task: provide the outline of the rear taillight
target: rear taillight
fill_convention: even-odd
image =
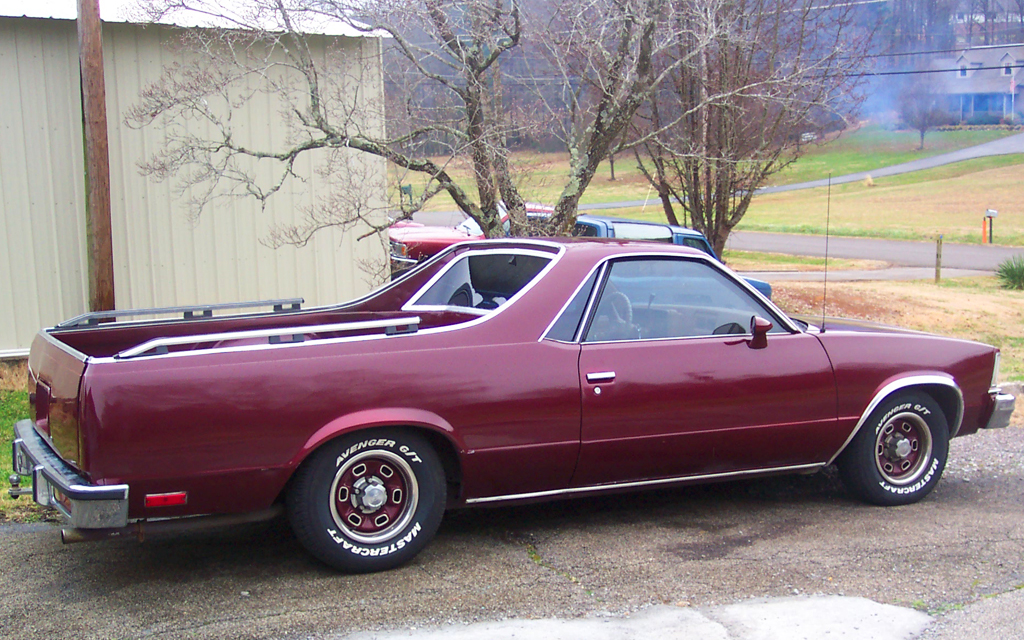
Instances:
[[[33,395],[32,403],[34,407],[35,424],[38,431],[48,436],[50,436],[49,413],[51,402],[51,395],[50,388],[41,382],[37,382],[36,391]]]

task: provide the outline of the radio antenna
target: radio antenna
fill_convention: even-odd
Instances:
[[[825,331],[826,304],[827,296],[827,276],[828,266],[829,244],[830,210],[831,180],[832,174],[830,170],[828,175],[827,190],[825,249],[825,258],[823,288],[822,313],[822,321],[820,330],[823,334]]]

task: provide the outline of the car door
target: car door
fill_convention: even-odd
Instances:
[[[843,436],[837,429],[836,388],[828,356],[815,336],[799,331],[777,312],[763,304],[738,282],[703,258],[662,257],[624,258],[610,263],[598,285],[592,308],[579,333],[582,406],[581,453],[572,484],[578,486],[693,476],[711,476],[755,470],[791,468],[824,461],[841,445]],[[754,315],[774,323],[765,342],[752,339],[751,320]]]

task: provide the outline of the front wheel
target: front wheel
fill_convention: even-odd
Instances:
[[[297,538],[310,553],[327,564],[344,571],[359,573],[386,570],[407,562],[426,546],[440,525],[446,499],[446,487],[443,469],[436,453],[426,440],[407,429],[367,430],[342,436],[324,445],[300,467],[287,493],[287,514]]]
[[[867,502],[884,506],[906,505],[919,501],[930,493],[941,477],[947,459],[949,434],[947,421],[941,409],[932,397],[920,392],[904,392],[893,396],[880,404],[872,413],[837,461],[841,477],[847,489],[857,497]]]

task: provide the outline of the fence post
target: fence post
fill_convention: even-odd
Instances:
[[[935,283],[938,284],[941,278],[942,246],[943,242],[943,235],[939,234],[937,241],[936,255],[935,272]]]

